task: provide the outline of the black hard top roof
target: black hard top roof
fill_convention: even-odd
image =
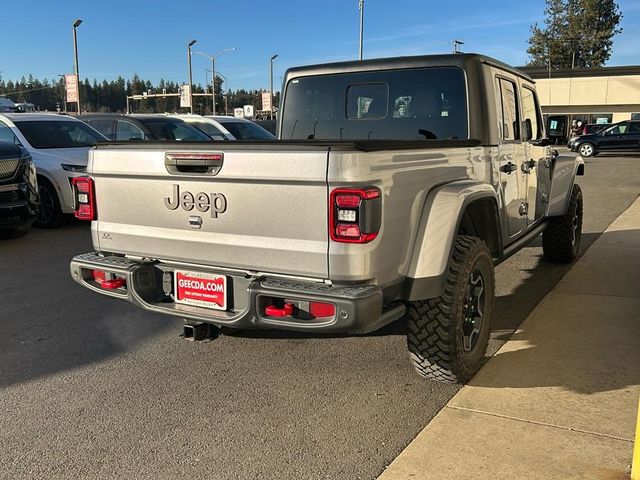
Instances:
[[[287,69],[286,76],[287,81],[292,77],[367,71],[390,70],[413,68],[445,66],[455,66],[466,70],[477,64],[486,64],[503,70],[533,82],[532,78],[524,72],[493,58],[484,55],[473,53],[463,53],[459,54],[446,54],[381,58],[304,66]]]

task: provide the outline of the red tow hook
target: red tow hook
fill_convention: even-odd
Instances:
[[[273,305],[267,306],[265,309],[265,313],[267,316],[280,317],[289,316],[293,314],[295,308],[293,304],[289,303],[285,303],[283,308],[279,308]]]
[[[122,278],[117,278],[110,280],[106,280],[100,283],[101,287],[105,289],[117,289],[122,287],[126,285],[126,280]]]

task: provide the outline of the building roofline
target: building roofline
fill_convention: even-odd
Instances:
[[[535,79],[560,78],[594,77],[611,76],[640,75],[640,65],[632,65],[628,66],[613,66],[593,68],[583,68],[551,70],[551,75],[549,75],[549,69],[544,66],[523,66],[517,67],[517,69]]]

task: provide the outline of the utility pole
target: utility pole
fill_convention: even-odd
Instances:
[[[191,52],[191,47],[198,41],[193,40],[188,43],[188,70],[189,92],[190,100],[189,98],[190,108],[190,113],[193,114],[193,96],[192,87],[193,83],[192,78]]]
[[[74,52],[74,72],[76,76],[77,85],[78,89],[77,94],[77,110],[78,116],[81,112],[81,103],[79,71],[78,59],[77,38],[77,32],[76,34],[77,27],[81,25],[83,21],[77,18],[73,24],[73,30]]]
[[[270,59],[270,120],[274,119],[273,118],[273,106],[274,108],[273,102],[274,98],[273,89],[273,62],[278,56],[278,54],[274,54]]]
[[[459,46],[464,44],[464,42],[456,39],[454,39],[452,43],[453,43],[453,53],[456,54],[461,53],[459,50]]]
[[[360,25],[359,36],[359,60],[363,60],[363,40],[364,18],[364,0],[359,0]]]
[[[63,110],[66,115],[67,111],[67,101],[66,103],[67,97],[66,78],[67,77],[63,74],[58,74],[58,77],[61,77],[64,83],[63,86],[64,84],[63,103],[64,107]]]

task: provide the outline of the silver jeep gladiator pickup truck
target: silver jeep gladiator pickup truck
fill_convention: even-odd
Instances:
[[[95,251],[74,257],[70,273],[78,283],[96,292],[129,301],[145,309],[185,318],[185,336],[209,336],[222,329],[274,328],[314,332],[367,333],[404,317],[411,361],[420,375],[445,381],[466,382],[483,363],[490,332],[494,298],[494,266],[542,234],[545,259],[570,263],[578,253],[582,221],[582,196],[574,176],[583,174],[584,164],[579,157],[559,155],[548,147],[533,80],[518,70],[476,53],[380,59],[294,68],[286,73],[277,142],[171,143],[137,142],[100,144],[91,151],[87,177],[74,179],[77,218],[90,220]]]

